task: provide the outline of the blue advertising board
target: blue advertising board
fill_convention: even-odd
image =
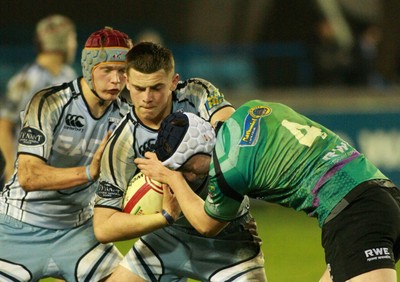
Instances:
[[[400,188],[400,113],[350,113],[322,114],[310,113],[306,116],[332,130],[339,135],[367,157],[374,164]]]

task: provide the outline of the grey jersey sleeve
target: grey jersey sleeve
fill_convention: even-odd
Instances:
[[[54,135],[54,129],[58,121],[59,111],[59,107],[51,106],[46,98],[47,92],[43,91],[35,95],[27,107],[23,119],[23,125],[19,135],[18,146],[18,153],[26,153],[35,155],[45,160],[48,159],[51,151]]]
[[[192,78],[187,80],[180,82],[175,92],[176,94],[176,101],[174,101],[174,112],[179,111],[187,112],[191,112],[196,114],[209,121],[211,120],[213,114],[225,107],[233,107],[230,102],[226,100],[222,92],[220,92],[218,88],[208,81],[200,78]]]

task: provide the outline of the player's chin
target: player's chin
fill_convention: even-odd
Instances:
[[[106,92],[105,94],[104,92],[103,99],[107,101],[112,101],[116,100],[119,96],[121,92]]]
[[[139,115],[141,118],[146,119],[152,119],[150,120],[156,119],[159,114],[155,109],[156,108],[151,108],[139,107],[137,111],[136,111]]]

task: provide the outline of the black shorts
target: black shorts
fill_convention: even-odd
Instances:
[[[399,260],[400,252],[400,190],[396,188],[385,187],[384,182],[376,181],[366,181],[355,188],[344,198],[350,203],[332,219],[322,226],[322,244],[325,250],[325,258],[333,280],[335,282],[342,282],[356,276],[376,269],[387,268],[395,269],[395,263]]]

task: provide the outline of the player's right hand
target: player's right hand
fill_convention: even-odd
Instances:
[[[106,143],[112,132],[111,130],[109,131],[108,131],[106,135],[103,139],[95,153],[93,157],[92,161],[90,165],[90,175],[94,180],[98,179],[100,172],[100,167],[102,155],[104,151]]]

